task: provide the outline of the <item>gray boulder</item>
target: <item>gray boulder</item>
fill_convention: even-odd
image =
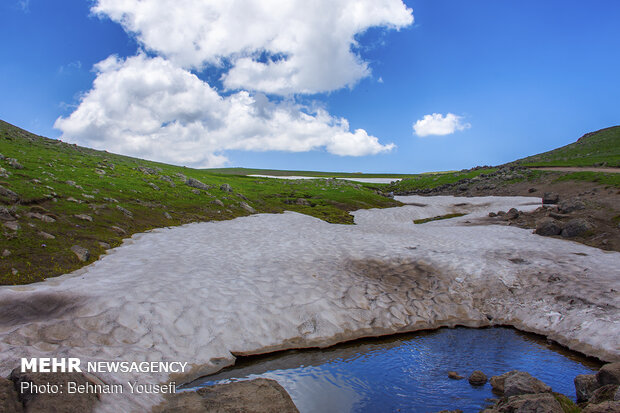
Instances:
[[[543,204],[557,204],[559,200],[559,195],[555,193],[548,192],[543,194],[543,196],[542,200]]]
[[[296,205],[306,206],[310,206],[311,205],[310,203],[307,199],[303,198],[297,198],[295,202]]]
[[[118,205],[115,207],[125,215],[131,218],[133,217],[133,213],[125,208],[119,205]]]
[[[88,249],[85,248],[78,245],[71,246],[71,250],[77,257],[81,262],[86,262],[90,258],[90,254],[88,250]]]
[[[597,381],[600,387],[601,386],[612,384],[616,385],[620,384],[620,362],[606,364],[600,368],[596,376]]]
[[[589,400],[593,393],[599,386],[595,375],[579,375],[574,378],[574,383],[576,391],[577,402],[581,403]]]
[[[538,393],[536,394],[527,394],[505,398],[499,401],[497,404],[490,408],[483,410],[484,413],[565,413],[561,406],[552,393]]]
[[[591,230],[593,227],[586,219],[580,218],[576,218],[568,221],[564,226],[561,233],[562,237],[568,238],[573,237],[579,236],[584,234]]]
[[[0,220],[11,221],[16,219],[12,214],[12,213],[8,208],[4,207],[0,207]]]
[[[240,204],[241,208],[242,208],[248,212],[252,214],[256,213],[256,210],[245,202],[240,202]]]
[[[562,227],[561,223],[552,218],[546,217],[541,219],[536,222],[536,226],[535,233],[539,235],[546,236],[559,235],[562,231]]]
[[[6,159],[10,166],[15,169],[22,169],[25,167],[19,163],[17,159],[12,158],[8,158]]]
[[[558,205],[558,209],[560,213],[564,213],[564,214],[579,210],[585,209],[585,204],[581,200],[575,199],[568,199],[570,200],[565,200],[563,201]]]
[[[4,196],[8,198],[13,202],[19,200],[19,195],[13,191],[6,188],[1,185],[0,186],[0,195]]]
[[[204,190],[208,190],[210,187],[202,182],[196,179],[192,178],[188,178],[186,181],[186,185],[187,185],[194,188]]]
[[[503,218],[506,220],[510,220],[518,218],[519,214],[520,214],[518,210],[514,208],[511,208],[504,216]]]
[[[531,394],[551,392],[551,388],[543,382],[532,376],[528,373],[522,371],[514,370],[498,376],[491,377],[490,382],[494,392],[501,395],[508,397],[526,394]]]
[[[616,384],[610,384],[597,388],[592,394],[588,401],[590,403],[594,404],[598,404],[607,401],[613,401],[615,393],[617,392],[620,387]]]
[[[225,183],[220,186],[220,190],[221,190],[225,192],[231,192],[233,191],[231,186],[229,184]]]

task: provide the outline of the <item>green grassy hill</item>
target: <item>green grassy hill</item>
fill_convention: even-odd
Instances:
[[[521,159],[514,162],[526,166],[579,166],[577,167],[596,166],[620,167],[620,126],[615,126],[586,134],[573,143],[553,150]]]
[[[288,210],[300,212],[334,223],[353,223],[353,218],[348,212],[356,209],[394,206],[400,204],[362,185],[340,180],[301,180],[285,181],[223,174],[147,161],[90,149],[35,135],[0,120],[0,284],[19,284],[33,282],[72,271],[95,260],[108,248],[120,245],[122,239],[153,228],[178,225],[191,222],[229,219],[255,212],[279,213]],[[82,262],[70,248],[77,245],[88,250],[89,256]]]
[[[236,167],[232,167],[230,168],[213,168],[204,170],[208,172],[229,175],[259,175],[282,176],[318,177],[331,178],[403,178],[417,176],[416,174],[401,174],[379,173],[357,173],[335,172],[307,171],[286,170],[256,169]]]

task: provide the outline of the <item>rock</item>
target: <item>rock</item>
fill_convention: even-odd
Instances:
[[[83,202],[72,197],[68,197],[67,200],[68,201],[77,203],[81,203]]]
[[[585,209],[585,203],[580,200],[576,200],[572,199],[574,200],[565,200],[561,202],[558,206],[558,209],[560,213],[564,213],[564,214],[579,210]]]
[[[16,268],[12,268],[11,271],[12,275],[14,275],[14,276],[18,274],[19,272]]]
[[[227,413],[237,412],[258,413],[298,413],[298,410],[285,389],[274,380],[261,378],[252,380],[236,382],[205,387],[195,392],[186,392],[174,394],[167,401],[152,409],[156,413],[174,413],[178,412],[191,413],[216,412]]]
[[[619,387],[615,394],[614,393],[614,397],[613,400],[616,401],[620,401],[620,387]]]
[[[219,206],[224,207],[224,203],[220,200],[218,199],[216,199],[212,202]]]
[[[197,189],[193,189],[190,191],[196,195],[200,195],[201,193],[201,191]]]
[[[449,373],[448,371],[448,378],[456,380],[460,380],[464,378],[464,377],[459,375],[458,373],[454,371],[450,371]]]
[[[0,186],[0,195],[4,196],[8,198],[13,202],[19,200],[19,195],[13,191],[8,189],[1,185]]]
[[[252,214],[256,213],[256,210],[245,202],[240,202],[239,206],[248,212]]]
[[[78,245],[71,246],[71,250],[77,257],[81,262],[85,262],[89,260],[90,256],[89,250],[85,248]]]
[[[476,370],[469,376],[468,380],[471,385],[475,386],[479,386],[483,385],[487,382],[487,378],[485,374],[481,371],[480,370]]]
[[[165,210],[163,214],[166,219],[172,219],[172,216],[167,212]]]
[[[24,166],[19,163],[17,159],[11,158],[7,158],[6,160],[12,168],[17,169],[24,169]]]
[[[130,211],[126,209],[119,205],[118,205],[115,207],[125,215],[131,218],[133,218],[133,213]]]
[[[105,249],[109,249],[111,248],[110,244],[109,244],[105,242],[99,241],[98,243],[101,247]]]
[[[154,169],[156,168],[142,167],[143,166],[137,168],[137,169],[145,174],[150,175],[156,175],[163,170],[159,169],[161,168]]]
[[[225,192],[231,192],[233,191],[230,185],[226,183],[220,186],[220,190],[224,191]]]
[[[101,175],[105,175],[106,172],[104,170],[100,169],[95,168],[97,169],[94,170],[96,174]]]
[[[94,219],[90,216],[86,214],[76,214],[73,216],[79,219],[92,222],[93,220]]]
[[[619,362],[606,364],[600,368],[596,375],[596,379],[599,385],[599,387],[604,385],[613,384],[617,385],[620,384],[620,361]]]
[[[593,393],[599,386],[595,375],[579,375],[575,377],[574,382],[576,393],[577,402],[580,403],[589,400]]]
[[[565,413],[561,405],[551,393],[539,393],[537,394],[526,394],[502,399],[494,406],[483,411],[485,413]]]
[[[17,391],[15,390],[14,383],[10,380],[4,378],[0,378],[0,412],[14,412],[16,413],[23,412],[23,405],[19,400]]]
[[[21,228],[18,222],[16,221],[9,221],[2,224],[7,228],[11,230],[16,231],[17,231]]]
[[[607,401],[613,401],[615,393],[620,389],[620,386],[616,384],[607,384],[597,389],[593,392],[591,396],[588,400],[588,402],[594,404],[598,404]]]
[[[11,221],[16,219],[12,214],[12,213],[8,208],[4,207],[0,207],[0,220]]]
[[[514,208],[511,208],[504,216],[503,218],[507,220],[510,220],[518,218],[519,214],[520,214],[518,210]]]
[[[620,401],[608,401],[598,404],[590,404],[582,410],[582,413],[616,413],[620,412]]]
[[[548,192],[543,194],[542,203],[545,204],[557,204],[559,200],[559,195],[555,193]]]
[[[43,231],[39,231],[38,234],[41,237],[45,239],[54,239],[57,238],[53,235]]]
[[[186,181],[186,185],[197,189],[208,190],[210,187],[202,182],[196,179],[192,178],[188,178]]]
[[[21,389],[22,383],[31,383],[39,386],[54,385],[61,386],[64,391],[54,394],[33,391],[26,388],[24,392],[19,393],[18,397],[26,412],[32,412],[87,413],[93,411],[99,403],[99,397],[97,393],[70,393],[66,391],[68,382],[74,382],[80,385],[101,385],[104,383],[93,377],[88,379],[83,373],[38,373],[26,372],[22,373],[18,367],[11,372],[9,378],[15,388]]]
[[[297,198],[295,202],[296,205],[306,206],[310,206],[310,202],[307,200],[303,198]]]
[[[488,216],[494,218],[492,217],[497,217],[498,215],[497,213],[493,212],[489,212]]]
[[[546,217],[541,219],[536,222],[536,226],[535,233],[539,235],[547,236],[558,235],[562,232],[562,227],[561,223],[552,218]]]
[[[490,382],[493,389],[493,392],[508,397],[529,394],[551,392],[551,388],[541,381],[532,376],[528,373],[522,371],[514,370],[498,376],[491,377]]]
[[[537,192],[537,189],[535,188],[529,188],[528,191],[528,193],[532,193]]]
[[[96,198],[92,195],[88,194],[82,194],[82,198],[83,197],[87,199],[94,199]]]
[[[76,186],[76,182],[71,180],[67,180],[66,183],[68,185],[72,186]]]
[[[594,227],[586,219],[580,218],[576,218],[568,221],[564,226],[561,232],[562,237],[568,238],[583,235],[589,231]]]
[[[11,255],[11,254],[10,250],[6,249],[4,249],[2,253],[2,257],[7,257]]]
[[[127,232],[123,229],[117,226],[112,226],[109,228],[120,235],[125,235],[126,233]]]

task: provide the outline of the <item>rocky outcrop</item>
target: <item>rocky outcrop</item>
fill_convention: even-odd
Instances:
[[[554,395],[550,393],[539,393],[535,394],[526,394],[502,399],[492,407],[483,410],[483,413],[564,413],[564,411]]]
[[[186,185],[201,190],[208,190],[210,187],[202,182],[196,179],[192,178],[188,178],[186,181]]]
[[[596,375],[596,379],[599,386],[610,385],[608,384],[620,385],[620,362],[616,362],[614,363],[610,363],[603,366]]]
[[[499,376],[495,376],[491,377],[490,382],[494,393],[508,397],[526,394],[545,393],[551,392],[552,388],[526,372],[515,370],[503,374]]]
[[[204,413],[208,412],[229,413],[243,412],[248,413],[298,413],[298,410],[285,389],[274,380],[260,378],[253,380],[236,382],[206,387],[194,392],[187,392],[174,394],[164,403],[154,408],[153,413],[174,413],[178,412],[191,413]]]
[[[477,370],[473,372],[472,373],[468,379],[469,383],[474,386],[479,386],[484,385],[487,381],[487,377],[482,371],[478,370]]]

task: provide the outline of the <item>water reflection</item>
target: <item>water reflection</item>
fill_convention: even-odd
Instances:
[[[282,352],[271,355],[240,358],[236,365],[217,374],[200,379],[185,387],[194,388],[225,382],[263,377],[277,380],[289,393],[301,412],[424,412],[458,408],[464,411],[478,411],[489,403],[484,400],[493,396],[490,385],[474,388],[465,380],[454,381],[447,378],[447,371],[455,370],[465,377],[478,368],[490,376],[516,369],[527,371],[551,386],[554,390],[574,398],[573,378],[579,374],[589,374],[600,366],[596,361],[576,355],[535,336],[524,334],[509,328],[496,327],[485,329],[456,328],[358,341],[325,349],[297,350]]]

